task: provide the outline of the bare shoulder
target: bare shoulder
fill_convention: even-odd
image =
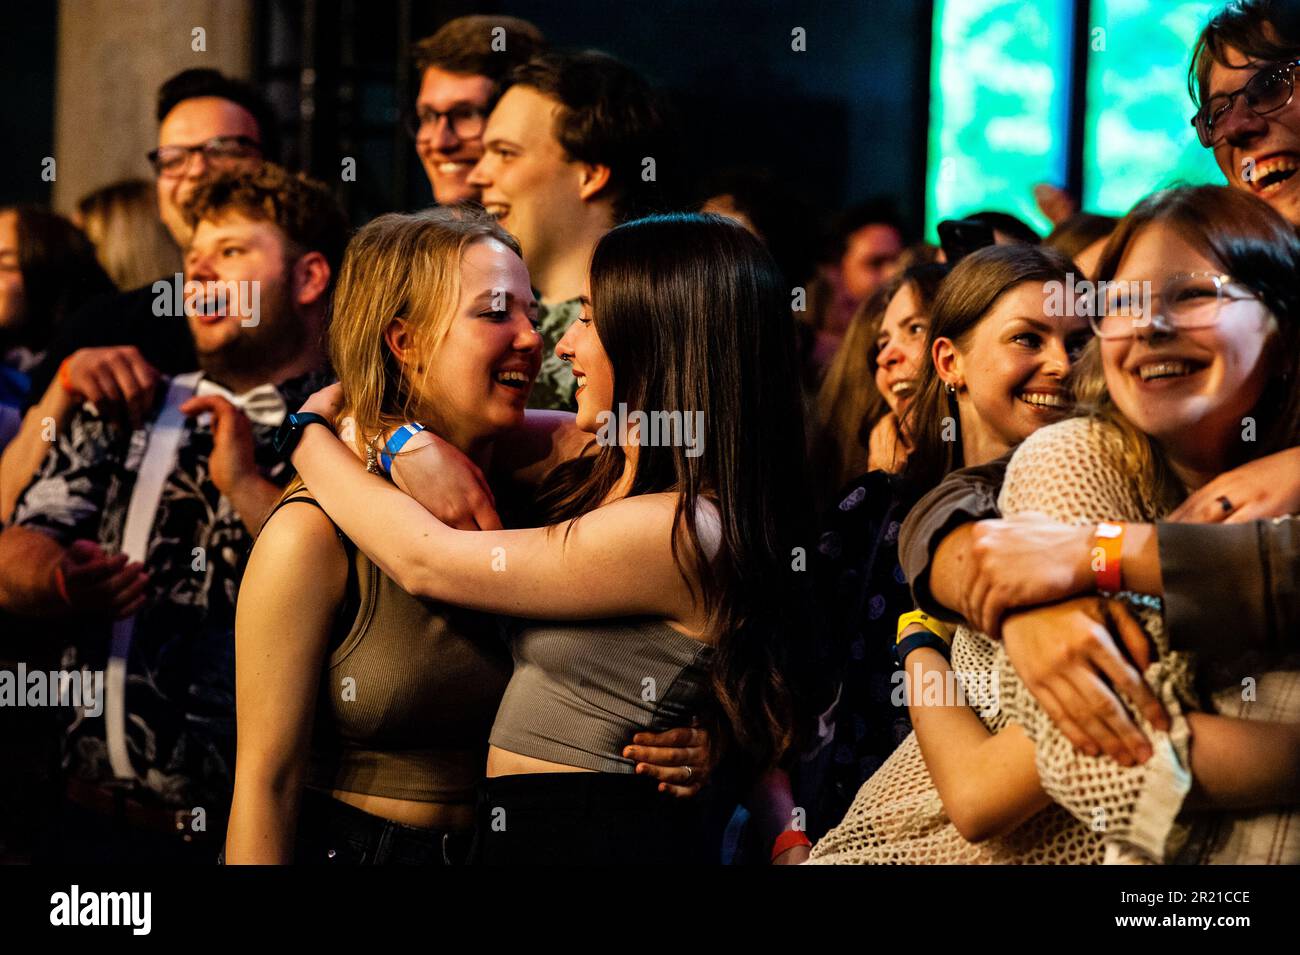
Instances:
[[[603,507],[617,514],[620,521],[655,536],[668,537],[679,524],[677,514],[682,495],[674,492],[656,492],[619,500]],[[716,503],[708,498],[698,498],[695,507],[696,530],[707,560],[715,560],[722,546],[722,523],[720,511]]]
[[[304,574],[315,577],[315,587],[326,581],[342,584],[347,574],[347,555],[340,543],[334,525],[319,507],[304,499],[296,499],[280,505],[263,526],[254,546],[249,568],[250,573],[269,572],[276,566],[282,568],[279,576],[286,580],[300,580]]]

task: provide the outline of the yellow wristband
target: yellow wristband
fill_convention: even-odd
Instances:
[[[896,634],[896,644],[903,640],[905,631],[911,624],[918,624],[937,636],[946,644],[951,645],[952,631],[947,625],[920,610],[914,610],[899,616]]]

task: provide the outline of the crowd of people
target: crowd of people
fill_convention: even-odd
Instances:
[[[819,256],[800,198],[770,171],[721,170],[681,183],[673,109],[646,78],[606,53],[554,51],[532,23],[501,16],[461,16],[414,46],[420,91],[407,122],[437,205],[350,225],[331,186],[280,165],[274,112],[254,86],[210,69],[185,70],[159,89],[153,182],[118,182],[82,199],[73,220],[36,207],[0,208],[0,762],[0,857],[8,861],[361,864],[1300,863],[1300,523],[1300,101],[1300,16],[1277,0],[1236,0],[1209,20],[1190,55],[1189,110],[1227,185],[1168,185],[1118,219],[1084,212],[1059,188],[1037,190],[1051,235],[993,209],[941,224],[941,245],[913,244],[889,201],[870,199],[837,215]]]

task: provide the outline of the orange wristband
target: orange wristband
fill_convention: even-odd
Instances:
[[[61,385],[66,392],[71,395],[77,394],[76,390],[71,381],[69,373],[69,366],[72,356],[69,356],[63,360],[58,369],[57,377]]]
[[[71,601],[68,593],[62,565],[58,563],[54,570],[54,579],[55,589],[65,604],[71,606]]]
[[[812,843],[804,832],[797,830],[785,830],[774,842],[771,858],[772,862],[783,853],[796,846],[804,846],[811,847]]]
[[[1095,575],[1097,590],[1105,592],[1119,592],[1122,588],[1121,560],[1124,529],[1124,524],[1102,522],[1097,525],[1095,533],[1092,566]]]

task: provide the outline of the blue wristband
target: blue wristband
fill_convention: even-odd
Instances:
[[[379,463],[386,474],[391,474],[391,467],[393,458],[412,437],[425,429],[423,425],[418,423],[409,423],[400,427],[388,440],[385,445],[385,451],[379,455]]]

